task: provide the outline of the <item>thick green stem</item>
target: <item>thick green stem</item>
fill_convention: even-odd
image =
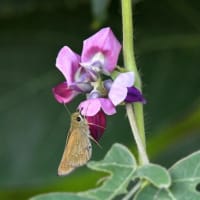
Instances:
[[[135,74],[135,85],[138,89],[142,90],[142,85],[140,77],[137,68],[134,53],[134,44],[133,35],[132,6],[132,1],[130,0],[121,0],[122,10],[122,15],[123,35],[123,53],[124,61],[125,69],[126,67],[129,71],[133,71]],[[140,103],[134,103],[133,107],[134,109],[136,123],[139,134],[145,150],[146,146],[144,124],[143,105]],[[141,155],[139,155],[140,157],[140,161],[142,161]]]
[[[132,9],[131,0],[122,0],[122,16],[123,34],[123,54],[125,67],[130,71],[133,71],[135,74],[135,78],[136,78],[135,82],[135,86],[137,86],[140,90],[141,88],[141,81],[138,72],[134,55],[134,45],[133,34]]]

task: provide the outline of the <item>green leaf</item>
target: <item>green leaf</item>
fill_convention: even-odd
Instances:
[[[95,189],[84,192],[76,193],[78,194],[68,193],[53,193],[41,195],[31,198],[31,200],[44,200],[48,199],[53,200],[57,200],[68,199],[77,200],[81,199],[82,200],[93,199],[100,200],[105,199],[107,200],[112,199],[116,196],[127,192],[126,188],[132,177],[136,169],[136,161],[135,159],[129,150],[124,146],[120,144],[114,144],[108,152],[103,160],[99,161],[92,161],[87,164],[88,167],[94,170],[99,171],[107,172],[112,175],[105,179],[105,180],[103,184],[99,187]]]
[[[92,200],[89,198],[78,196],[78,194],[68,193],[62,193],[56,192],[58,193],[52,193],[40,195],[30,198],[30,200],[68,200],[66,199],[75,200]]]
[[[198,151],[194,153],[183,159],[179,161],[173,166],[171,167],[169,171],[171,174],[173,181],[173,186],[171,189],[172,192],[177,199],[188,200],[190,199],[195,200],[199,200],[200,198],[200,193],[196,189],[197,185],[200,184],[200,151]]]
[[[200,183],[200,151],[197,151],[174,164],[169,170],[172,180],[172,184],[170,188],[168,189],[157,189],[151,185],[149,185],[139,192],[137,196],[136,195],[135,200],[153,200],[151,199],[158,200],[199,200],[200,198],[200,193],[198,190],[197,192],[197,187]]]
[[[92,197],[92,199],[102,200],[103,199],[109,200],[116,196],[127,192],[126,188],[132,177],[136,169],[136,163],[135,159],[129,150],[124,146],[120,144],[114,144],[107,154],[104,159],[98,162],[90,162],[88,163],[88,167],[95,170],[107,172],[111,174],[106,180],[99,188],[92,190],[88,191],[84,193],[86,197]]]
[[[143,189],[135,196],[134,200],[174,200],[176,199],[172,199],[174,198],[169,195],[171,194],[167,192],[166,189],[158,189],[155,187],[151,185],[149,185]]]
[[[170,186],[171,182],[171,178],[168,171],[163,167],[155,164],[147,164],[149,165],[141,166],[141,167],[137,169],[135,177],[136,176],[140,178],[144,178],[148,180],[150,182],[155,186],[159,188],[168,188]]]

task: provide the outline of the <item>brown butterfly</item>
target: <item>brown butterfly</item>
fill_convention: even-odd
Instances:
[[[89,126],[87,120],[78,112],[76,112],[71,115],[71,126],[69,130],[63,155],[60,163],[58,169],[58,175],[61,176],[66,175],[73,171],[74,169],[87,163],[87,161],[91,158],[92,150],[92,146],[90,140],[90,139],[94,139],[90,136]]]

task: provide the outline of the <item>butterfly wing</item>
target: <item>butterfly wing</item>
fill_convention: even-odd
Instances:
[[[69,135],[67,139],[66,144],[64,151],[58,170],[58,175],[67,175],[77,167],[84,165],[90,159],[92,151],[91,144],[91,143],[88,136],[89,134],[89,130],[88,128],[88,132],[80,132],[82,131],[78,128],[69,131]]]

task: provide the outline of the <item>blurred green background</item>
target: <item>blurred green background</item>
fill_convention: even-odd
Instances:
[[[93,27],[104,26],[110,26],[117,37],[122,41],[121,22],[121,12],[120,1],[100,0],[62,0],[58,1],[50,0],[0,0],[0,118],[0,199],[6,200],[11,199],[18,199],[22,200],[39,193],[58,191],[79,191],[94,187],[98,178],[101,174],[91,171],[83,167],[66,177],[57,177],[57,169],[63,150],[69,125],[69,117],[64,107],[55,101],[51,92],[51,88],[65,79],[55,67],[55,59],[60,48],[65,45],[69,45],[74,51],[81,53],[82,41],[96,31]],[[152,161],[168,167],[177,160],[200,148],[200,5],[200,1],[190,0],[166,0],[160,1],[134,0],[135,47],[137,63],[142,76],[145,96],[148,102],[144,107],[147,138],[149,155]],[[103,149],[94,146],[93,160],[100,160],[113,143],[118,142],[126,145],[135,152],[135,146],[125,113],[124,108],[118,108],[118,113],[108,118],[108,125],[105,133],[100,142]],[[81,97],[69,105],[69,110],[74,111]],[[123,64],[121,59],[119,64]]]

